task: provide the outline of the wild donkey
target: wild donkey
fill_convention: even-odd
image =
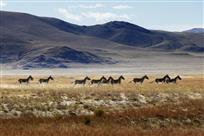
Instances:
[[[102,82],[103,80],[107,80],[103,75],[101,78],[97,80],[98,79],[93,79],[91,80],[91,84],[98,84]]]
[[[125,79],[122,75],[117,79],[113,79],[111,76],[111,82],[112,86],[114,84],[121,84],[121,80],[123,79],[124,81]]]
[[[168,83],[176,83],[178,79],[179,80],[182,80],[180,76],[178,74],[176,77],[172,79],[169,79],[165,82]]]
[[[164,83],[171,78],[169,76],[168,74],[166,75],[162,78],[156,78],[155,81],[157,84],[161,82],[162,83]]]
[[[141,78],[133,78],[132,82],[133,81],[135,83],[141,83],[142,84],[143,83],[145,79],[149,79],[150,78],[146,75]]]
[[[33,77],[30,75],[28,78],[24,79],[20,79],[17,81],[21,84],[22,83],[27,83],[28,85],[29,81],[29,80],[33,80]]]
[[[46,79],[39,79],[39,81],[40,85],[42,83],[49,83],[49,80],[54,80],[52,76],[50,76]]]
[[[85,85],[86,84],[86,80],[92,80],[87,76],[82,80],[76,80],[74,81],[75,85],[77,84],[81,84]]]
[[[111,83],[111,80],[114,79],[110,76],[108,79],[104,80],[101,81],[100,84],[107,84]]]

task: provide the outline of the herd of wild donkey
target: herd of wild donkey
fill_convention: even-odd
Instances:
[[[85,85],[87,82],[87,80],[91,80],[89,83],[92,84],[99,84],[97,85],[104,84],[110,84],[112,85],[117,84],[121,84],[121,81],[126,79],[121,75],[118,79],[114,79],[114,78],[110,76],[108,79],[103,76],[99,79],[92,79],[92,80],[87,76],[84,79],[80,80],[76,80],[73,82],[71,82],[75,84],[80,84]],[[153,81],[149,83],[152,83],[154,82],[159,83],[175,83],[178,81],[176,80],[181,80],[181,77],[179,75],[174,78],[170,78],[168,74],[166,75],[162,78],[157,78]],[[150,78],[146,75],[140,78],[133,78],[133,80],[128,83],[134,82],[132,83],[141,83],[141,84],[143,83],[145,79],[149,79]],[[24,79],[20,79],[17,81],[21,84],[22,83],[29,83],[29,80],[33,80],[33,77],[30,75],[28,78]],[[55,79],[51,76],[47,77],[49,78],[43,79],[39,79],[39,80],[40,85],[42,83],[49,83],[49,80],[53,80]]]

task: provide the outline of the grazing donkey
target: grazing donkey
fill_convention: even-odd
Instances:
[[[75,85],[77,84],[81,84],[85,85],[86,84],[86,80],[92,80],[87,76],[82,80],[76,80],[74,81]]]
[[[40,85],[42,83],[49,83],[49,80],[54,80],[52,76],[50,76],[46,79],[39,79],[39,81]]]
[[[100,84],[107,84],[111,83],[111,80],[114,79],[110,76],[108,79],[104,80],[101,81]]]
[[[178,74],[175,78],[166,80],[166,83],[176,83],[178,81],[176,80],[181,80],[181,78]]]
[[[121,80],[123,79],[124,81],[125,79],[122,75],[117,79],[113,79],[111,76],[111,82],[112,86],[114,84],[121,84]]]
[[[20,79],[17,81],[21,84],[22,83],[27,83],[28,85],[29,81],[29,80],[33,80],[33,77],[30,75],[28,78],[24,79]]]
[[[97,80],[98,79],[93,79],[91,80],[91,84],[98,84],[102,82],[103,80],[107,80],[103,75],[101,78]]]
[[[141,83],[142,84],[143,83],[145,79],[149,79],[150,78],[146,75],[141,78],[133,78],[132,82],[133,81],[135,83]]]
[[[168,74],[166,75],[162,78],[156,78],[155,81],[157,84],[161,82],[162,83],[164,83],[171,78],[169,76]]]

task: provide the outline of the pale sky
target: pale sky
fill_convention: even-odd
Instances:
[[[111,21],[126,21],[149,29],[160,30],[177,31],[181,31],[197,27],[204,27],[203,20],[204,22],[204,17],[203,13],[204,7],[204,0],[0,0],[0,4],[1,10],[9,11],[22,12],[31,14],[39,16],[51,17],[55,17],[71,23],[82,25],[90,25],[99,24]]]

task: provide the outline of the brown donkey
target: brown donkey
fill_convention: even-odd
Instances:
[[[141,83],[142,84],[143,83],[145,79],[149,79],[150,78],[146,75],[141,78],[133,78],[132,82],[133,81],[135,83]]]
[[[97,80],[98,79],[93,79],[91,80],[91,84],[100,84],[103,80],[107,80],[103,75],[101,78]]]
[[[121,80],[125,80],[125,79],[122,75],[117,79],[113,79],[111,76],[111,82],[112,86],[114,84],[121,84]]]
[[[86,80],[92,80],[87,76],[82,80],[75,80],[74,82],[75,86],[77,84],[81,84],[85,85],[86,84]]]
[[[30,75],[28,78],[24,79],[20,79],[17,81],[21,84],[22,83],[27,83],[28,85],[29,81],[29,80],[33,80],[33,77]]]
[[[100,84],[107,84],[111,83],[111,82],[113,78],[110,76],[108,79],[104,80],[101,81]]]
[[[54,80],[52,76],[50,76],[46,79],[39,79],[39,81],[40,85],[42,83],[49,83],[49,80]]]
[[[162,83],[166,83],[166,81],[170,79],[169,75],[168,74],[166,75],[162,78],[156,78],[155,81],[157,84],[161,82]]]
[[[178,79],[179,80],[183,80],[182,79],[178,74],[176,77],[172,79],[169,79],[165,82],[168,83],[176,83]]]

